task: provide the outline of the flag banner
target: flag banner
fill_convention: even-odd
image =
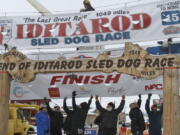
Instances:
[[[167,1],[156,2],[148,4],[139,5],[131,7],[122,7],[115,9],[99,11],[65,14],[45,16],[25,16],[3,17],[0,18],[0,44],[8,43],[9,45],[14,46],[18,48],[52,48],[69,47],[88,46],[95,46],[113,44],[118,44],[126,42],[132,42],[145,41],[165,39],[171,37],[180,37],[180,0],[173,0]]]
[[[43,99],[44,97],[51,98],[58,98],[71,97],[72,93],[72,91],[77,91],[77,96],[80,97],[88,97],[91,95],[98,95],[104,97],[118,97],[123,95],[132,96],[132,95],[145,94],[151,93],[158,94],[162,94],[163,90],[163,85],[162,76],[152,80],[145,80],[145,79],[132,76],[118,73],[114,72],[115,73],[109,73],[93,72],[91,73],[77,73],[69,74],[65,73],[55,74],[39,74],[33,82],[22,84],[24,83],[20,83],[13,81],[12,80],[11,89],[11,100],[24,100],[39,99]]]

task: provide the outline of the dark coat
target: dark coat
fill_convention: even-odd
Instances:
[[[47,103],[47,108],[50,119],[50,135],[62,135],[63,121],[63,116],[61,112],[59,112],[55,111],[50,108],[49,103]]]
[[[89,110],[92,99],[89,99],[88,103],[86,104],[88,105],[83,108],[78,107],[76,104],[75,97],[72,97],[73,110],[72,123],[72,128],[73,130],[82,129],[84,130],[85,121],[87,116],[88,110]]]
[[[143,115],[141,110],[140,109],[141,103],[141,99],[139,99],[137,105],[138,103],[138,107],[134,108],[131,109],[129,115],[129,116],[131,120],[131,132],[133,133],[137,133],[137,131],[141,132],[142,133],[145,129],[145,123]]]
[[[48,135],[49,129],[49,121],[48,114],[45,112],[41,110],[41,111],[37,113],[35,117],[36,117],[37,132],[37,135]]]
[[[117,123],[118,115],[123,109],[125,104],[125,100],[122,100],[118,108],[116,109],[114,109],[111,111],[106,110],[106,109],[101,106],[99,101],[96,101],[96,107],[100,112],[102,116],[102,127],[105,128],[112,128],[116,129],[117,127]]]
[[[97,116],[94,122],[94,123],[98,125],[99,129],[98,127],[98,135],[103,135],[102,121],[102,115],[98,115],[100,116]]]
[[[86,8],[80,11],[82,12],[95,11],[95,9],[90,5],[88,5],[87,8]]]
[[[148,98],[146,102],[145,108],[147,113],[148,113],[149,121],[150,125],[149,126],[149,133],[152,135],[160,135],[162,134],[161,127],[162,127],[161,125],[161,121],[163,110],[163,105],[160,110],[161,111],[155,111],[157,112],[151,111],[150,110],[150,106],[149,108],[150,103],[150,99]]]
[[[65,132],[70,133],[72,130],[72,121],[73,111],[68,109],[66,102],[66,101],[64,98],[63,104],[63,108],[67,115],[65,121],[64,122],[64,126],[63,127]]]

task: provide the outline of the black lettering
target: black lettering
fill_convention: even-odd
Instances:
[[[68,68],[71,69],[74,67],[74,61],[70,61],[68,64]]]
[[[100,60],[99,63],[99,68],[104,68],[106,60]]]
[[[117,67],[120,68],[124,66],[125,62],[123,59],[119,59],[118,62],[118,63]]]
[[[67,69],[66,66],[67,66],[67,62],[66,61],[62,61],[61,64],[61,69],[64,69],[62,68]]]
[[[148,59],[150,58],[146,59],[145,60],[145,67],[151,67],[152,61],[152,59]]]
[[[132,59],[128,59],[126,62],[126,67],[128,68],[132,66],[132,61],[133,63]]]
[[[19,66],[19,70],[20,70],[24,69],[26,64],[24,63],[20,63]]]
[[[133,64],[135,68],[139,67],[141,63],[141,60],[139,59],[135,59],[134,64]]]
[[[60,65],[59,61],[56,61],[54,66],[53,67],[54,70],[58,70],[60,66]]]
[[[76,60],[76,69],[77,69],[81,68],[82,64],[82,61],[78,60],[77,62]]]
[[[111,68],[113,65],[113,60],[107,60],[106,67],[107,68]]]
[[[161,61],[161,66],[164,67],[165,67],[167,62],[167,58],[163,58]]]
[[[171,67],[173,66],[175,62],[174,63],[175,58],[168,58],[168,66]]]
[[[159,58],[156,58],[152,65],[154,67],[159,67]]]
[[[86,69],[87,68],[88,69],[92,67],[92,64],[93,60],[89,60],[87,63]]]

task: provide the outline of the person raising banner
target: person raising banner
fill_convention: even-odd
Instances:
[[[98,96],[96,96],[96,107],[100,112],[102,116],[102,123],[103,135],[116,135],[117,129],[117,121],[119,113],[123,110],[125,103],[125,96],[122,96],[122,99],[120,104],[118,108],[116,110],[115,107],[114,103],[111,102],[107,104],[107,108],[106,109],[102,107],[98,99]]]

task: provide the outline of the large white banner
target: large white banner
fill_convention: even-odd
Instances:
[[[62,98],[66,96],[71,97],[72,90],[73,91],[77,91],[78,96],[81,97],[86,97],[92,95],[97,95],[105,97],[118,97],[124,95],[133,95],[153,93],[158,94],[162,94],[163,86],[162,81],[162,77],[158,77],[157,79],[150,80],[146,80],[144,79],[131,76],[117,73],[111,73],[107,74],[98,72],[93,72],[95,73],[89,73],[59,74],[47,74],[49,75],[43,74],[37,75],[36,80],[30,83],[22,84],[12,81],[11,90],[11,100],[24,100],[39,99],[43,99],[44,97],[51,98]]]
[[[115,9],[109,10],[70,14],[66,14],[47,16],[35,16],[1,17],[0,20],[0,44],[7,43],[13,46],[17,46],[19,48],[47,48],[68,47],[83,46],[113,44],[129,42],[164,39],[170,37],[180,37],[180,0],[172,0],[166,1],[162,0],[162,2],[136,6],[134,7],[123,7]]]

